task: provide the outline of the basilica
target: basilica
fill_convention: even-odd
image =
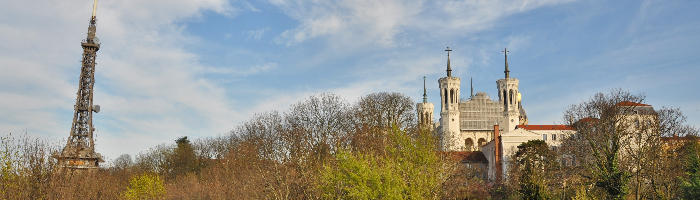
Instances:
[[[462,162],[468,165],[477,166],[487,169],[488,173],[483,177],[491,180],[495,180],[503,178],[508,169],[509,157],[517,151],[517,146],[530,140],[544,140],[551,146],[557,148],[562,137],[573,132],[571,128],[565,125],[529,125],[527,115],[521,103],[522,96],[519,90],[519,79],[511,78],[507,58],[507,50],[502,51],[505,53],[505,77],[496,81],[498,99],[492,99],[486,92],[478,92],[474,95],[473,86],[468,99],[460,99],[460,92],[461,78],[453,77],[450,62],[449,48],[448,48],[446,77],[438,79],[440,95],[440,114],[438,122],[433,122],[434,104],[427,101],[426,89],[424,84],[424,95],[423,102],[416,105],[419,122],[423,126],[433,129],[440,138],[443,150],[463,155],[465,158]]]

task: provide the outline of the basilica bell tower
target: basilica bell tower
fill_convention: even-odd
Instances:
[[[516,125],[520,125],[520,94],[518,90],[519,84],[519,80],[514,78],[510,78],[509,73],[509,69],[507,57],[508,50],[504,48],[505,58],[505,78],[497,80],[497,88],[499,92],[499,102],[503,104],[504,109],[503,114],[504,115],[503,130],[505,132],[509,132],[515,129]]]
[[[440,121],[442,128],[442,139],[443,145],[446,149],[444,150],[455,150],[461,143],[457,141],[457,136],[460,132],[459,103],[460,85],[461,79],[457,77],[452,77],[452,71],[450,63],[450,51],[449,46],[446,51],[448,52],[447,57],[447,76],[443,77],[438,80],[440,89],[441,103],[441,117]]]

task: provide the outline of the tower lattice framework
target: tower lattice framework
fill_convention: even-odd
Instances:
[[[100,110],[99,105],[93,105],[93,95],[95,79],[96,53],[100,47],[99,39],[95,37],[96,33],[96,17],[95,15],[97,0],[95,0],[93,8],[93,13],[89,23],[87,38],[81,42],[83,53],[82,63],[76,102],[74,109],[74,116],[69,137],[66,145],[62,151],[53,156],[58,160],[58,166],[62,168],[94,170],[98,168],[100,162],[104,162],[100,154],[95,152],[95,147],[93,135],[94,129],[92,121],[93,117],[93,112],[97,113]]]

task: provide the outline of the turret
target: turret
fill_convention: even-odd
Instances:
[[[426,77],[424,75],[424,86],[423,103],[418,103],[416,106],[418,117],[419,122],[422,127],[425,127],[431,129],[433,128],[432,123],[433,125],[433,120],[434,104],[432,103],[428,103],[427,98],[426,88],[425,81]]]
[[[499,100],[504,106],[504,114],[505,120],[503,130],[504,128],[504,132],[509,132],[515,129],[516,125],[520,125],[520,111],[518,94],[519,80],[514,78],[509,78],[509,72],[507,56],[508,52],[506,48],[503,52],[505,53],[505,78],[497,81],[497,88],[499,92]]]

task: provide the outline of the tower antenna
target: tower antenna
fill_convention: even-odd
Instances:
[[[96,15],[97,1],[99,0],[94,0],[92,15],[92,19],[95,19]]]
[[[100,106],[93,104],[93,95],[95,79],[96,53],[100,47],[99,39],[95,37],[96,29],[96,6],[97,0],[94,0],[92,17],[88,29],[87,38],[81,44],[83,51],[82,63],[76,102],[74,108],[73,120],[69,136],[65,147],[59,152],[55,152],[53,156],[58,162],[59,170],[83,170],[94,171],[98,170],[99,162],[105,162],[102,158],[101,154],[95,152],[95,147],[93,119],[93,114],[100,112]]]

